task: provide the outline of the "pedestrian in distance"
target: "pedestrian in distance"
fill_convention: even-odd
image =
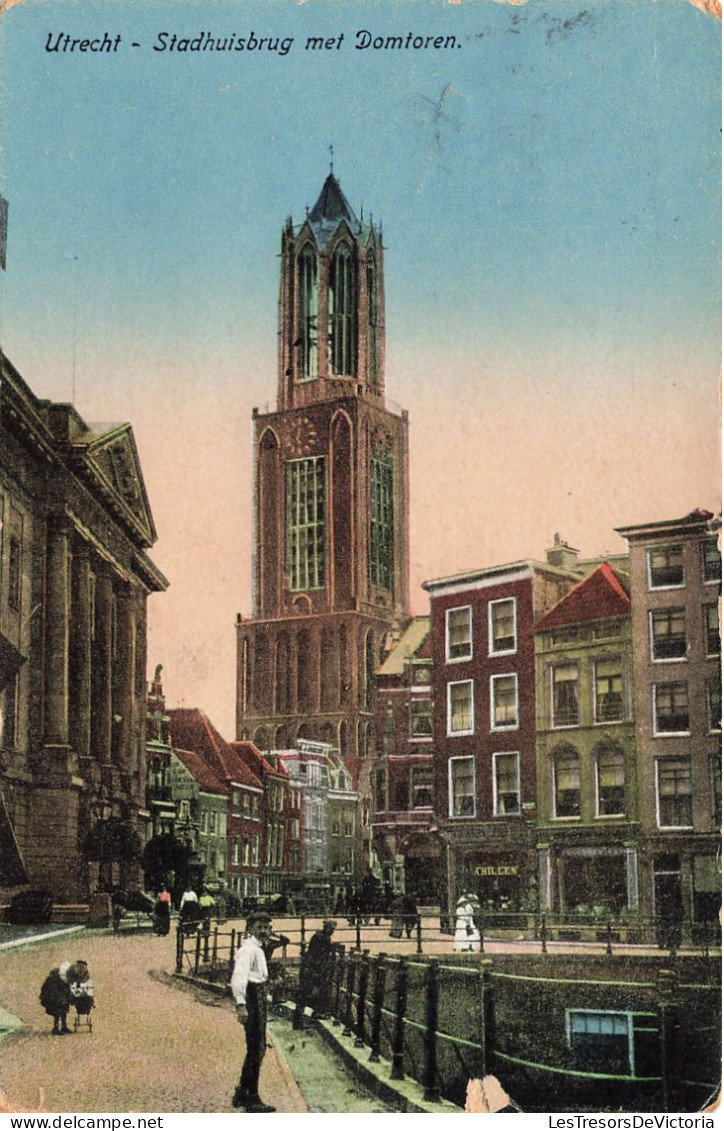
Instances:
[[[153,916],[153,929],[155,934],[160,935],[168,935],[170,930],[170,918],[171,896],[163,883],[157,895]]]
[[[334,948],[332,937],[337,925],[336,920],[324,919],[321,929],[315,932],[311,938],[302,963],[300,985],[303,1003],[312,1007],[312,1018],[325,1019],[331,1015],[330,993],[331,989]]]
[[[239,1082],[232,1097],[232,1107],[245,1108],[248,1113],[270,1113],[277,1109],[263,1102],[259,1094],[259,1076],[262,1062],[266,1049],[266,1033],[267,1011],[266,984],[268,980],[268,968],[265,948],[271,939],[271,918],[266,912],[252,912],[247,919],[247,937],[237,951],[231,981],[231,989],[236,1005],[237,1020],[244,1025],[246,1036],[246,1053]]]
[[[191,885],[188,885],[182,895],[179,905],[179,919],[183,930],[187,933],[192,933],[198,925],[200,918],[199,903],[197,894]]]
[[[456,919],[454,941],[454,949],[460,952],[478,950],[481,937],[476,921],[476,916],[479,916],[480,908],[478,897],[470,892],[463,895],[458,899],[456,907]]]
[[[202,888],[198,903],[199,914],[202,924],[201,929],[204,936],[210,935],[211,918],[215,908],[215,901],[213,897],[206,888]]]
[[[72,1032],[67,1023],[67,1017],[71,1004],[71,984],[86,982],[89,976],[88,966],[84,961],[79,960],[73,963],[66,961],[51,970],[43,982],[40,992],[40,1001],[47,1014],[53,1018],[52,1035],[66,1035]]]
[[[412,932],[416,925],[418,917],[418,909],[413,897],[407,894],[403,896],[402,905],[403,914],[402,919],[405,932],[408,939],[412,937]]]

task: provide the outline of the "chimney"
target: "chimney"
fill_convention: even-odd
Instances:
[[[576,571],[578,562],[578,557],[579,551],[572,547],[562,540],[559,534],[555,532],[554,537],[554,545],[546,551],[546,559],[549,565],[562,569],[570,571]]]

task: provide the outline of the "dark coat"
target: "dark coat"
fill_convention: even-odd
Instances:
[[[65,1016],[70,1008],[71,998],[70,985],[61,976],[58,968],[53,968],[44,981],[40,993],[40,1001],[47,1014],[53,1017]]]

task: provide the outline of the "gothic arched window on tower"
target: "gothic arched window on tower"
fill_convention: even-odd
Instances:
[[[320,456],[289,461],[286,470],[286,571],[289,587],[293,591],[300,591],[323,588],[325,583],[326,472],[326,457]]]
[[[334,252],[330,270],[329,301],[329,329],[330,367],[333,374],[343,376],[353,376],[356,372],[355,296],[353,262],[349,247],[342,242]]]
[[[312,379],[318,375],[318,292],[317,259],[312,247],[306,246],[298,257],[298,373],[302,379]]]
[[[394,516],[393,509],[393,456],[379,456],[372,457],[371,476],[370,565],[372,585],[382,589],[391,590],[393,577]]]
[[[368,332],[367,339],[369,380],[372,387],[377,388],[379,381],[378,343],[378,311],[379,305],[378,301],[377,270],[374,256],[371,252],[367,264],[368,318]]]

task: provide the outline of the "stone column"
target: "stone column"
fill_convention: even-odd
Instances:
[[[48,524],[47,547],[47,579],[45,661],[45,713],[44,726],[46,744],[67,746],[69,741],[68,712],[69,685],[68,681],[69,665],[69,621],[70,591],[68,531],[67,522],[63,516],[52,516]]]
[[[113,675],[114,725],[118,730],[114,753],[114,758],[119,769],[126,773],[132,773],[135,769],[136,756],[133,749],[135,716],[134,703],[136,631],[135,602],[131,586],[123,586],[117,592],[117,644]]]
[[[74,547],[73,558],[71,636],[70,647],[71,665],[70,680],[73,692],[70,707],[69,729],[72,743],[79,756],[87,758],[91,752],[91,684],[92,672],[91,649],[92,615],[91,602],[93,598],[89,546],[83,542],[78,542]]]
[[[96,670],[95,687],[95,705],[93,735],[96,760],[102,765],[108,766],[111,762],[113,642],[113,584],[111,575],[106,566],[98,572],[96,587],[95,652],[94,658]]]

